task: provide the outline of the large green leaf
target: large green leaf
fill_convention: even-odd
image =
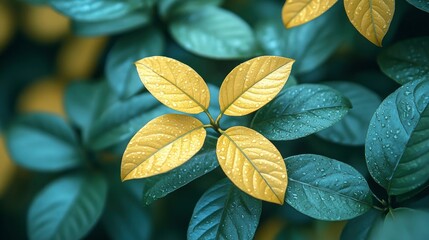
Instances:
[[[378,59],[379,66],[384,73],[397,82],[401,84],[404,84],[414,80],[429,80],[429,37],[421,37],[419,38],[409,39],[397,43],[384,50],[380,55]]]
[[[424,11],[429,13],[429,2],[426,0],[407,0],[407,2],[411,4],[417,8]]]
[[[353,107],[343,119],[330,127],[317,133],[318,136],[324,139],[337,143],[348,145],[363,145],[365,142],[367,129],[372,116],[381,102],[380,98],[372,91],[358,84],[350,82],[325,82],[325,84],[340,92],[349,99]]]
[[[108,35],[121,33],[130,30],[137,28],[141,26],[150,22],[151,18],[151,11],[148,9],[139,9],[123,16],[116,18],[108,20],[96,21],[89,22],[83,21],[72,21],[71,26],[73,33],[77,35],[84,36],[91,36]]]
[[[53,182],[40,192],[32,203],[28,215],[28,232],[30,239],[79,239],[85,236],[97,222],[103,210],[107,192],[107,184],[103,176],[96,174],[87,174],[85,175],[73,175],[63,177]]]
[[[139,30],[139,31],[130,33],[121,37],[115,44],[110,51],[107,57],[105,71],[108,82],[112,89],[122,98],[126,98],[132,96],[145,87],[140,80],[134,62],[148,56],[162,55],[164,50],[164,39],[162,33],[156,28],[151,27]]]
[[[201,239],[252,239],[258,225],[260,215],[262,206],[261,201],[254,198],[237,189],[229,180],[224,179],[207,191],[196,204],[188,229],[188,240]]]
[[[339,16],[340,11],[336,10],[327,12],[320,17],[306,24],[290,29],[286,29],[283,24],[277,17],[261,22],[256,26],[256,36],[260,43],[266,54],[282,56],[296,59],[294,66],[294,74],[307,72],[315,69],[329,58],[341,44],[344,40],[346,34],[339,34],[347,31],[340,30],[344,28],[344,22]]]
[[[171,17],[173,17],[177,14],[181,14],[194,11],[199,9],[199,8],[211,5],[216,6],[220,5],[225,1],[223,0],[203,0],[205,1],[197,0],[160,0],[158,6],[159,13],[162,18],[167,19]]]
[[[212,137],[207,137],[204,146],[197,154],[184,164],[166,173],[143,180],[143,184],[144,188],[143,192],[144,196],[143,197],[147,205],[158,199],[163,197],[185,185],[199,177],[200,177],[220,166],[217,161],[215,149],[216,147],[216,139]]]
[[[150,93],[147,92],[125,100],[118,100],[103,111],[92,121],[88,136],[85,140],[85,144],[91,148],[97,150],[105,148],[122,141],[131,138],[141,127],[154,118],[163,114],[173,111],[158,102]]]
[[[170,22],[169,28],[173,37],[182,47],[195,54],[211,58],[224,59],[233,59],[250,57],[259,54],[258,46],[252,31],[248,24],[231,12],[214,6],[208,6],[189,13],[185,13],[178,16]]]
[[[55,115],[42,113],[34,113],[21,116],[15,121],[12,124],[7,132],[7,146],[12,159],[18,164],[29,169],[41,171],[59,171],[72,168],[81,165],[85,157],[82,150],[80,148],[78,139],[74,131],[68,123],[60,117]]]
[[[92,21],[111,20],[125,15],[129,13],[138,8],[149,6],[153,4],[154,0],[49,0],[51,6],[63,14],[70,17],[75,20],[91,22]]]
[[[341,240],[368,240],[371,235],[371,233],[375,225],[376,225],[383,221],[383,212],[376,210],[371,210],[366,213],[352,220],[348,221],[341,234]]]
[[[386,98],[377,110],[371,120],[367,135],[365,152],[368,168],[372,177],[392,195],[400,195],[411,191],[423,185],[429,178],[429,81],[413,81],[404,85]]]
[[[397,209],[390,210],[383,221],[379,222],[375,226],[372,232],[371,231],[370,239],[378,239],[401,240],[407,239],[420,240],[425,240],[429,235],[429,229],[427,225],[429,218],[429,214],[428,210],[421,210],[406,208],[395,208]]]
[[[319,131],[332,125],[343,118],[351,107],[350,102],[337,91],[329,87],[323,85],[309,84],[302,84],[297,86],[293,86],[285,89],[271,102],[257,112],[252,122],[251,127],[261,133],[269,139],[274,140],[288,140],[300,138]]]
[[[372,206],[372,198],[371,191],[364,177],[356,170],[352,167],[344,163],[319,155],[305,154],[303,155],[292,156],[285,159],[286,165],[288,169],[288,179],[289,181],[286,196],[286,202],[299,211],[314,218],[322,220],[342,220],[354,218],[368,211]]]

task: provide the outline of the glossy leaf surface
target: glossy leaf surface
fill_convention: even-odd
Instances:
[[[239,188],[243,191],[256,198],[267,201],[279,204],[283,204],[287,183],[287,176],[286,167],[281,155],[274,145],[262,135],[251,129],[241,126],[237,126],[228,129],[223,132],[217,143],[216,152],[220,166],[231,181]]]
[[[122,180],[127,180],[131,179],[148,177],[166,172],[175,168],[181,165],[187,161],[200,150],[203,145],[206,135],[206,131],[199,120],[189,116],[174,114],[167,114],[152,120],[136,133],[129,143],[124,153],[121,168],[121,176]]]
[[[287,0],[284,5],[282,11],[282,16],[283,24],[288,28],[300,25],[310,21],[326,12],[330,8],[338,1],[336,0]]]

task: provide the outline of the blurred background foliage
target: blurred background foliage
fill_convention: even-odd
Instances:
[[[193,68],[206,80],[214,86],[219,86],[223,79],[232,68],[249,57],[264,54],[286,56],[297,60],[292,73],[299,83],[324,83],[340,91],[361,107],[353,110],[360,120],[346,119],[330,129],[293,141],[279,141],[275,143],[284,157],[304,153],[321,154],[350,164],[367,177],[363,145],[369,121],[379,102],[400,86],[381,72],[377,64],[377,57],[383,49],[374,46],[357,33],[346,18],[342,4],[338,4],[321,17],[300,27],[287,30],[283,27],[280,14],[283,0],[259,0],[193,1],[198,3],[179,6],[175,0],[161,0],[155,4],[150,1],[133,1],[143,5],[120,16],[111,16],[101,20],[88,21],[84,18],[67,16],[67,11],[59,13],[41,0],[14,1],[0,0],[0,233],[2,239],[26,239],[28,226],[27,217],[31,202],[47,185],[69,173],[64,171],[48,172],[30,170],[15,164],[10,157],[6,148],[5,132],[18,116],[27,113],[41,112],[53,114],[66,121],[81,135],[89,134],[89,143],[83,140],[88,158],[97,160],[86,170],[95,168],[105,176],[109,188],[101,221],[94,223],[85,238],[139,239],[184,239],[193,209],[200,196],[224,175],[216,170],[147,206],[143,203],[141,185],[137,181],[121,184],[119,178],[119,164],[124,145],[136,130],[153,117],[171,111],[161,106],[151,106],[151,112],[141,117],[132,116],[130,125],[120,126],[129,130],[109,137],[107,129],[98,129],[95,125],[87,127],[79,116],[87,114],[89,108],[65,110],[66,100],[73,106],[75,101],[90,105],[95,100],[107,104],[124,101],[123,113],[130,110],[126,107],[130,99],[145,93],[132,63],[145,56],[164,55],[180,60]],[[264,202],[260,223],[254,239],[338,239],[346,222],[324,222],[311,219],[286,205],[281,207]],[[405,39],[429,35],[429,14],[414,7],[401,0],[396,2],[396,12],[390,29],[384,42],[384,47]],[[207,23],[204,14],[222,15],[218,23],[234,22],[229,30],[249,37],[232,43],[234,50],[207,49],[207,45],[191,43],[201,27],[217,27],[216,23]],[[368,177],[372,190],[383,195],[383,190]],[[31,159],[33,145],[19,149]],[[111,208],[130,212],[123,220]],[[215,9],[200,11],[205,4],[221,5]],[[356,130],[346,136],[342,135],[344,126]],[[60,10],[62,1],[50,1]],[[98,94],[91,85],[103,90]],[[143,113],[150,111],[140,106]]]

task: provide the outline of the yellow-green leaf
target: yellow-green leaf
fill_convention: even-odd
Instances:
[[[312,20],[316,18],[321,15],[333,6],[338,0],[287,0],[284,5],[282,11],[282,17],[284,25],[289,28],[303,24]]]
[[[137,68],[138,73],[141,80],[150,93],[161,102],[167,106],[175,110],[187,113],[195,114],[207,110],[209,106],[210,96],[208,87],[200,75],[189,66],[178,61],[170,58],[159,56],[154,56],[141,59],[135,63]]]
[[[218,140],[216,150],[219,163],[221,167],[229,179],[239,188],[250,195],[256,198],[274,203],[283,204],[287,183],[287,176],[286,167],[281,155],[274,145],[262,135],[251,129],[240,126],[236,126],[224,131]]]
[[[344,4],[347,15],[349,19],[355,28],[366,38],[374,44],[381,47],[382,45],[382,41],[388,30],[392,19],[394,14],[395,6],[395,0],[344,0]]]
[[[221,114],[224,114],[232,116],[242,116],[248,114],[257,110],[273,99],[281,90],[289,77],[294,60],[288,58],[273,56],[262,56],[260,57],[254,58],[239,65],[228,74],[221,86],[219,95],[219,99]]]
[[[141,129],[140,129],[130,141],[124,153],[121,168],[121,179],[125,180],[148,177],[166,172],[175,168],[183,164],[199,151],[203,145],[206,135],[206,131],[202,123],[197,119],[189,116],[176,114],[167,114],[154,119],[148,123]]]

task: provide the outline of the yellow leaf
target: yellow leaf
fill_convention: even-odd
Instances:
[[[273,99],[280,91],[289,77],[294,59],[272,56],[263,56],[261,57],[254,58],[239,65],[228,74],[221,86],[219,96],[219,101],[222,114],[233,116],[243,116],[259,109]]]
[[[218,140],[216,150],[217,155],[220,166],[231,181],[239,188],[243,191],[256,198],[274,203],[283,204],[287,183],[287,176],[286,167],[281,155],[274,145],[262,135],[251,129],[240,126],[236,126],[224,131]]]
[[[282,17],[284,25],[289,28],[303,24],[312,20],[316,18],[321,15],[333,6],[338,0],[287,0],[284,5],[282,11]]]
[[[394,14],[395,6],[395,0],[344,0],[344,4],[347,15],[349,19],[353,25],[363,36],[376,45],[382,47],[382,41],[388,30],[392,19]]]
[[[136,133],[129,143],[123,155],[121,169],[121,179],[125,180],[148,177],[166,172],[175,168],[183,164],[199,151],[203,145],[206,135],[206,131],[202,123],[197,119],[189,116],[176,114],[167,114],[154,119],[148,123]]]
[[[210,100],[210,96],[208,87],[200,75],[187,65],[170,58],[159,56],[155,56],[153,57],[147,57],[136,62],[137,70],[141,80],[145,86],[154,97],[167,106],[175,110],[193,114],[200,113],[208,109]]]
[[[1,198],[9,186],[10,183],[16,171],[16,167],[11,160],[7,151],[3,135],[0,135],[0,187],[0,198]]]

